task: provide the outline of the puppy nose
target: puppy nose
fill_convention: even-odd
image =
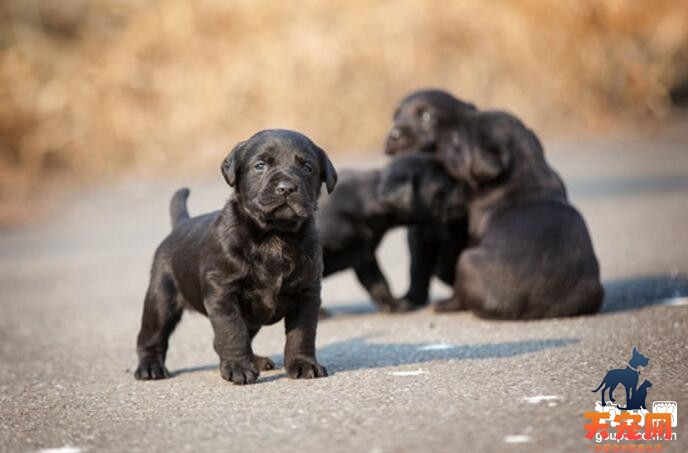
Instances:
[[[293,183],[288,181],[281,181],[277,184],[276,189],[276,193],[279,195],[287,196],[296,191],[297,190],[297,186]]]
[[[390,139],[395,141],[401,138],[402,133],[401,129],[397,127],[393,127],[390,131],[389,136]]]

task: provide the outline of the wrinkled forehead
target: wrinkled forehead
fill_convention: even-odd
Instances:
[[[245,160],[269,160],[276,163],[293,163],[296,159],[317,162],[317,154],[313,144],[305,136],[294,133],[287,133],[279,131],[272,131],[258,133],[251,138],[247,144]]]
[[[411,94],[401,101],[400,106],[402,108],[417,106],[430,106],[440,108],[452,108],[452,107],[456,101],[450,94],[440,91],[419,91]]]

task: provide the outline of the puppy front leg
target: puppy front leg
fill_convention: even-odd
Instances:
[[[204,302],[214,333],[214,347],[220,358],[220,369],[222,377],[226,380],[239,385],[254,383],[257,379],[259,372],[254,362],[251,346],[251,334],[241,314],[238,303],[235,297],[217,295],[208,296]]]
[[[354,267],[355,273],[359,281],[367,290],[375,304],[381,311],[388,312],[392,312],[409,311],[410,305],[405,305],[394,299],[390,291],[389,286],[374,255],[362,263]]]
[[[435,232],[433,227],[423,226],[412,226],[408,228],[407,235],[411,263],[410,268],[410,286],[404,298],[417,306],[423,306],[428,303],[429,289],[432,276],[437,263],[441,246],[435,236]]]
[[[315,356],[315,342],[320,301],[320,288],[318,287],[303,295],[303,299],[296,301],[294,309],[285,315],[286,342],[285,347],[285,369],[289,378],[303,378],[307,379],[327,376],[327,370],[317,362]]]

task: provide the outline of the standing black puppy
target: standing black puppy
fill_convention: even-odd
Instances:
[[[437,90],[420,90],[412,93],[402,100],[394,114],[394,124],[387,139],[385,152],[390,155],[412,152],[436,153],[438,142],[443,135],[463,121],[465,117],[477,111],[475,106],[460,100],[445,91]],[[412,305],[421,306],[427,303],[431,277],[435,275],[450,286],[454,283],[456,263],[459,255],[466,245],[468,236],[466,219],[458,219],[448,223],[440,223],[412,226],[408,227],[408,241],[411,258],[410,287],[405,297]]]
[[[380,170],[352,171],[341,172],[336,192],[322,201],[316,217],[322,240],[324,271],[324,277],[345,269],[353,268],[360,283],[365,287],[374,303],[381,311],[392,312],[408,311],[413,308],[406,300],[394,298],[375,256],[376,250],[386,232],[398,225],[447,223],[466,218],[465,187],[449,175],[440,162],[428,155],[413,154],[396,158],[386,167]]]
[[[471,240],[476,246],[463,251],[458,263],[454,298],[437,307],[439,311],[469,309],[481,317],[504,319],[544,318],[594,313],[601,307],[604,292],[599,277],[599,267],[585,222],[576,209],[569,203],[563,183],[558,175],[546,162],[541,144],[535,135],[513,116],[502,112],[483,112],[476,114],[453,133],[448,146],[440,146],[440,156],[451,174],[470,185],[469,214]]]
[[[326,376],[326,371],[315,359],[315,340],[320,298],[322,266],[321,249],[314,223],[314,216],[322,182],[330,193],[335,187],[337,175],[325,152],[302,134],[285,130],[266,130],[237,145],[222,163],[222,172],[226,181],[236,191],[221,211],[189,218],[185,204],[189,191],[184,188],[176,193],[171,202],[172,231],[156,250],[148,292],[145,299],[142,323],[137,343],[139,362],[135,375],[136,379],[159,379],[169,377],[165,362],[168,340],[181,317],[184,308],[191,308],[208,316],[214,331],[214,347],[220,358],[220,371],[223,378],[236,384],[255,383],[260,371],[274,367],[272,360],[253,354],[251,341],[261,327],[285,319],[286,341],[284,357],[286,371],[290,378],[310,378]]]

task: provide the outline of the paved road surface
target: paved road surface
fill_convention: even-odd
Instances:
[[[318,357],[333,375],[316,381],[291,381],[279,370],[263,374],[255,386],[235,387],[220,379],[208,321],[199,315],[187,314],[172,339],[167,363],[175,378],[157,382],[135,382],[131,372],[136,363],[134,345],[153,248],[168,230],[167,201],[179,183],[122,183],[75,197],[58,215],[33,229],[0,233],[0,450],[21,451],[69,447],[92,451],[345,451],[368,452],[419,451],[518,451],[587,452],[593,444],[585,438],[583,412],[592,410],[600,395],[591,393],[609,369],[625,366],[634,345],[651,360],[640,376],[653,382],[647,401],[679,401],[678,441],[663,443],[673,453],[688,451],[688,306],[688,137],[675,136],[644,143],[573,143],[551,147],[550,158],[569,184],[572,200],[586,216],[601,263],[607,294],[604,313],[593,317],[529,322],[486,322],[466,313],[438,316],[427,310],[400,316],[376,314],[349,272],[325,281],[324,304],[336,315],[319,326]],[[397,293],[407,285],[407,254],[402,230],[387,237],[379,255]],[[219,176],[192,184],[191,211],[198,213],[218,207],[228,195]],[[283,328],[279,325],[262,330],[255,342],[256,351],[282,361]],[[435,298],[448,292],[439,283],[434,289]]]

